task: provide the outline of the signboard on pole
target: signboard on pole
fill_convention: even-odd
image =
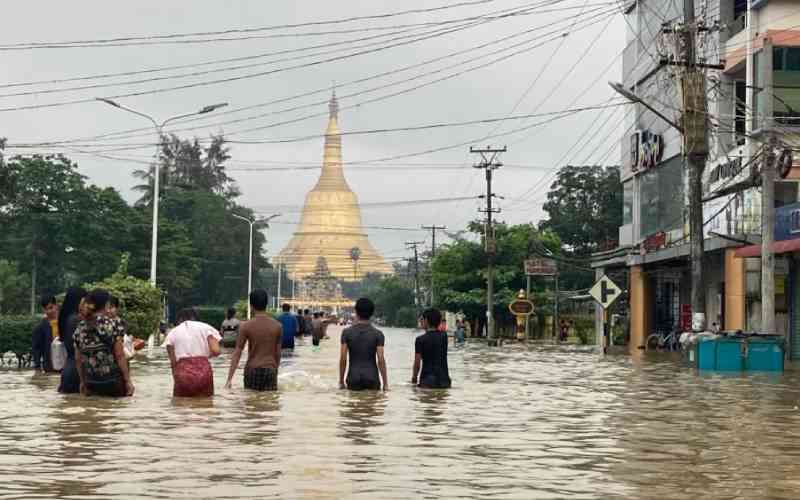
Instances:
[[[602,276],[589,291],[589,294],[597,301],[599,305],[605,309],[609,307],[618,299],[622,292],[622,290],[611,280],[606,276]]]
[[[525,274],[531,276],[552,276],[557,274],[557,264],[554,259],[546,258],[532,258],[524,261],[524,266]]]

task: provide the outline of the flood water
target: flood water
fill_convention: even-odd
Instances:
[[[319,352],[307,342],[281,363],[278,393],[259,394],[243,390],[240,370],[231,392],[223,389],[230,352],[213,361],[217,395],[207,400],[173,399],[169,365],[165,353],[133,361],[134,398],[121,400],[58,395],[56,377],[33,376],[31,371],[0,371],[0,499],[65,498],[367,498],[371,499],[458,498],[680,498],[799,498],[800,486],[800,373],[790,371],[778,376],[700,374],[667,357],[635,359],[625,356],[604,357],[576,347],[510,345],[492,349],[476,342],[449,352],[453,389],[427,392],[409,385],[414,331],[386,329],[389,393],[353,393],[337,389],[339,329],[332,327]]]

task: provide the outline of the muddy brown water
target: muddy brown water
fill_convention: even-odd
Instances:
[[[294,355],[282,361],[278,393],[259,394],[243,390],[240,371],[231,392],[222,389],[230,352],[213,361],[217,395],[207,400],[172,399],[168,360],[163,352],[134,361],[135,398],[118,400],[58,395],[56,377],[34,376],[31,371],[0,370],[0,499],[213,498],[365,498],[375,499],[456,498],[530,499],[541,498],[657,498],[661,499],[800,498],[800,373],[731,375],[697,373],[669,357],[603,357],[589,350],[573,347],[511,345],[495,350],[477,342],[449,351],[453,389],[424,392],[409,385],[414,334],[411,330],[385,329],[391,390],[387,393],[355,393],[337,390],[338,329],[333,329],[318,351],[307,342],[298,346]]]

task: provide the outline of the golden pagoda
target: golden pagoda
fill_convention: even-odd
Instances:
[[[325,137],[323,165],[320,176],[314,188],[307,194],[299,225],[292,238],[279,255],[279,263],[285,266],[290,276],[301,279],[314,273],[319,258],[323,257],[332,275],[338,279],[355,282],[368,273],[391,273],[392,269],[370,243],[363,229],[357,196],[350,188],[344,176],[341,151],[341,137],[338,125],[338,102],[334,91],[329,104],[329,119]]]

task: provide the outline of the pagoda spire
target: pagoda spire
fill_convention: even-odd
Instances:
[[[328,106],[330,114],[325,135],[322,168],[316,184],[307,195],[298,227],[289,243],[280,253],[281,262],[285,263],[291,275],[301,278],[313,275],[319,262],[326,262],[332,275],[339,279],[354,281],[371,272],[390,274],[393,270],[371,244],[362,226],[361,215],[357,197],[346,181],[343,170],[341,134],[338,125],[339,106],[334,85]],[[357,265],[353,258],[354,252],[358,254]]]
[[[350,188],[345,179],[342,167],[342,153],[341,136],[338,125],[338,114],[339,106],[334,87],[331,98],[329,102],[329,109],[330,113],[328,125],[325,134],[325,139],[322,171],[314,190],[333,191],[350,191]]]
[[[339,106],[338,101],[336,95],[336,88],[335,83],[333,85],[331,98],[329,102],[329,120],[338,120],[338,116]]]

